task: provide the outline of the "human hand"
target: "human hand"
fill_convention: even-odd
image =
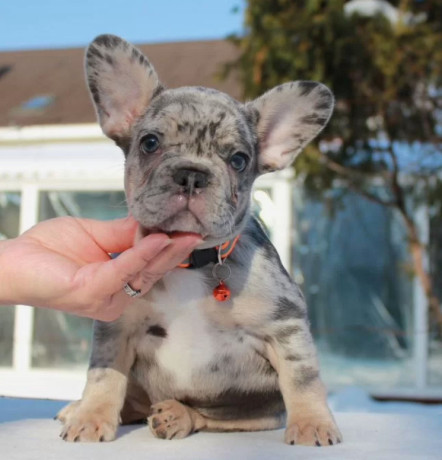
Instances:
[[[167,272],[177,266],[197,245],[201,240],[200,236],[192,234],[169,237],[165,234],[152,234],[133,244],[138,223],[131,217],[107,222],[69,217],[62,217],[41,222],[17,238],[0,242],[0,304],[23,304],[41,307],[46,307],[105,321],[116,320],[133,300],[122,290],[125,283],[129,283],[135,289],[140,289],[143,295]],[[110,259],[109,253],[122,253],[115,259]]]

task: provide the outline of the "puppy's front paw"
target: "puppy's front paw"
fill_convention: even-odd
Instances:
[[[115,437],[118,425],[118,416],[113,415],[109,409],[94,408],[89,410],[81,406],[80,401],[69,405],[61,411],[56,418],[60,420],[64,425],[60,435],[63,440],[73,442],[81,441],[85,442],[112,441]]]
[[[300,418],[300,419],[289,424],[286,429],[285,434],[285,442],[292,445],[296,444],[310,446],[327,446],[337,444],[342,442],[342,437],[340,432],[333,420],[309,418]]]
[[[151,406],[152,414],[148,419],[149,426],[152,432],[157,438],[166,439],[180,439],[185,437],[192,433],[195,428],[191,409],[175,400],[167,400]]]
[[[75,401],[70,403],[60,410],[54,418],[56,420],[60,420],[63,424],[72,414],[76,411],[78,407],[81,402],[81,400],[77,401]]]

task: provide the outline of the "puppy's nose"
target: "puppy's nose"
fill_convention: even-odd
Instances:
[[[209,180],[209,173],[201,170],[189,168],[180,168],[172,176],[175,183],[179,185],[184,187],[186,190],[191,191],[196,188],[200,188],[199,189],[207,187]]]

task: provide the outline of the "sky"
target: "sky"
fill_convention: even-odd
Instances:
[[[224,38],[233,32],[241,33],[245,0],[77,0],[0,0],[0,51],[14,50],[77,47],[83,47],[99,34],[108,33],[119,35],[132,42],[143,43]]]

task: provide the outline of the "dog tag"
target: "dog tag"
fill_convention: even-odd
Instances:
[[[231,294],[230,290],[221,280],[218,286],[214,288],[213,293],[214,298],[218,301],[223,302],[229,299],[230,299]]]

